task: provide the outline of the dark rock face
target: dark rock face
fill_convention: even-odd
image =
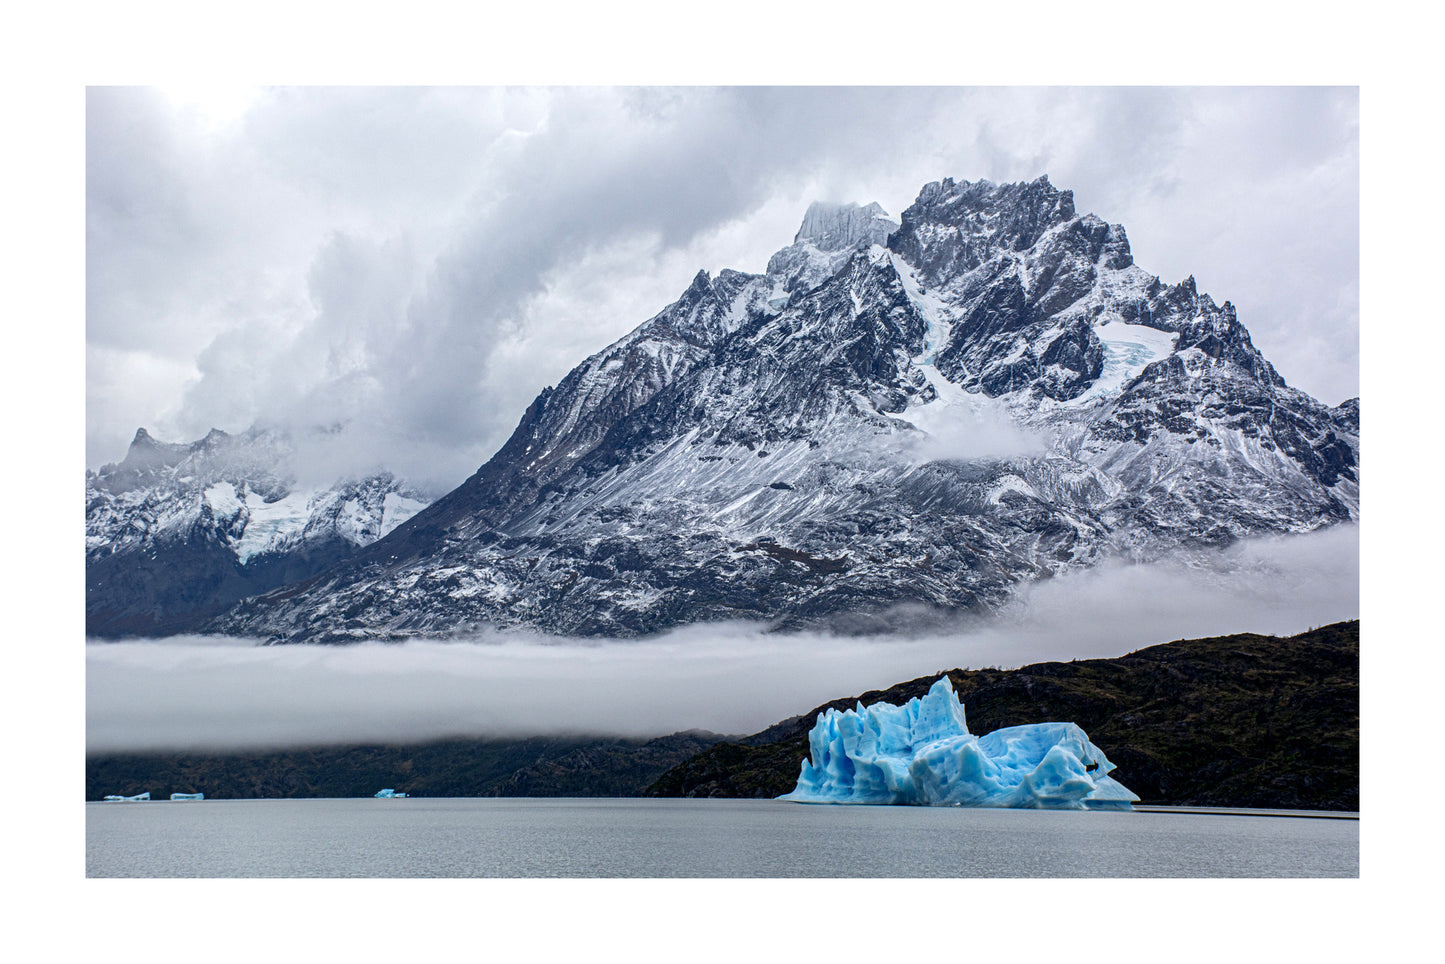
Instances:
[[[987,181],[957,183],[951,178],[925,185],[913,206],[903,213],[900,229],[890,240],[889,246],[917,268],[924,282],[936,282],[972,271],[1001,252],[1017,252],[1033,247],[1048,229],[1071,222],[1075,216],[1072,191],[1056,191],[1044,176],[1031,183],[995,185]]]
[[[1112,775],[1148,804],[1359,811],[1359,622],[1354,620],[1282,639],[1249,634],[1167,643],[1114,659],[1035,664],[1015,670],[951,670],[947,674],[965,707],[970,731],[981,735],[1002,727],[1049,721],[1077,722],[1118,767]],[[654,796],[770,798],[793,790],[808,749],[808,733],[820,712],[882,702],[897,705],[924,694],[937,678],[933,676],[829,703],[739,741],[721,742],[663,775],[647,792]]]
[[[86,635],[101,637],[164,635],[187,630],[201,620],[216,615],[240,599],[312,577],[354,554],[356,545],[340,539],[316,540],[291,552],[271,554],[242,565],[228,546],[217,541],[217,531],[200,518],[195,524],[164,543],[155,555],[127,552],[98,556],[88,563],[86,571]]]
[[[1359,398],[1352,398],[1342,403],[1332,411],[1338,421],[1348,427],[1354,434],[1358,435],[1360,421]]]
[[[475,625],[526,626],[563,634],[636,636],[699,620],[750,618],[785,626],[873,627],[900,603],[923,611],[997,607],[1021,584],[1123,554],[1141,560],[1220,545],[1256,534],[1305,532],[1358,517],[1358,403],[1331,408],[1288,386],[1252,344],[1233,307],[1197,292],[1193,279],[1169,286],[1134,264],[1123,228],[1074,211],[1073,196],[1041,179],[1020,185],[945,181],[927,185],[896,227],[873,208],[818,208],[763,275],[700,273],[678,301],[538,395],[505,446],[470,479],[387,536],[306,582],[246,600],[203,625],[210,631],[327,641],[462,632]]]

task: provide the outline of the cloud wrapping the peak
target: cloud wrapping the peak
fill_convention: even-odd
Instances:
[[[1301,537],[1248,540],[1213,557],[1148,565],[1113,565],[1051,579],[1029,587],[994,621],[964,615],[942,623],[896,613],[889,633],[839,636],[823,632],[769,633],[758,623],[696,624],[643,640],[583,640],[494,632],[471,639],[346,646],[254,646],[249,640],[209,637],[90,644],[86,648],[87,752],[95,753],[175,749],[225,749],[339,743],[420,741],[452,737],[500,738],[583,733],[647,737],[696,727],[741,736],[830,700],[953,668],[1014,667],[1040,661],[1120,656],[1138,648],[1175,639],[1241,632],[1288,634],[1359,615],[1359,534],[1354,526],[1344,525]]]

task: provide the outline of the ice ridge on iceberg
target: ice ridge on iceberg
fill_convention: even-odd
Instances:
[[[803,761],[796,789],[778,799],[807,803],[883,804],[1052,809],[1130,809],[1139,798],[1107,774],[1116,768],[1078,725],[1062,721],[1002,728],[979,738],[968,730],[963,707],[946,676],[937,680],[926,695],[899,706],[883,703],[841,712],[832,709],[821,714],[809,735],[810,757]]]

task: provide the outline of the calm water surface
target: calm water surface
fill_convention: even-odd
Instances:
[[[420,799],[257,800],[86,804],[87,877],[1339,877],[1359,874],[1359,823],[1349,820],[1218,815],[799,805],[768,800]]]

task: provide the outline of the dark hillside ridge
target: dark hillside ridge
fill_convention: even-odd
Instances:
[[[388,472],[301,485],[294,470],[297,452],[325,438],[326,432],[294,437],[283,431],[254,428],[235,436],[214,428],[202,439],[184,444],[160,442],[140,427],[123,460],[86,475],[86,631],[89,636],[111,638],[182,633],[243,599],[310,579],[356,554],[427,502],[425,496]]]
[[[1076,722],[1118,767],[1112,775],[1148,804],[1359,811],[1359,621],[1353,619],[1284,638],[1251,634],[1173,641],[1114,658],[1039,663],[1012,670],[950,670],[947,674],[964,705],[970,730],[980,736],[1001,727],[1052,721]],[[650,796],[768,798],[792,791],[808,749],[808,733],[820,712],[882,702],[900,704],[925,694],[941,672],[852,698],[835,700],[736,742],[720,742],[666,773],[647,791]]]
[[[452,740],[405,746],[356,745],[241,753],[166,753],[93,755],[86,760],[86,800],[100,800],[108,794],[131,796],[150,791],[152,800],[166,800],[171,793],[204,793],[207,799],[311,798],[367,797],[386,787],[417,797],[636,797],[663,772],[725,737],[701,731],[688,731],[650,740],[588,737],[541,737],[513,740]]]

